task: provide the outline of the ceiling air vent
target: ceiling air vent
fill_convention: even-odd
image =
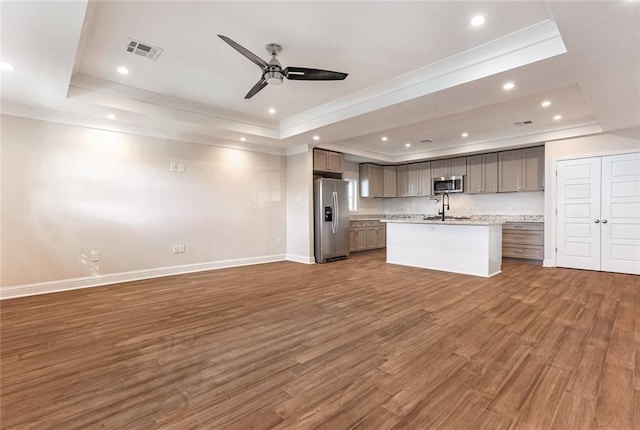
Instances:
[[[528,125],[532,124],[532,121],[528,120],[527,121],[523,121],[515,122],[514,125],[517,126],[521,126]]]
[[[157,60],[160,55],[163,51],[163,49],[146,44],[140,42],[133,39],[127,39],[130,41],[126,47],[126,51],[152,60],[154,61]]]
[[[424,140],[419,141],[422,143],[432,143],[432,141],[428,139],[424,139]]]

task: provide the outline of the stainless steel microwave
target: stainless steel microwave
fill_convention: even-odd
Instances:
[[[463,192],[464,188],[464,176],[451,176],[449,177],[441,177],[432,179],[432,191],[433,195],[447,193]]]

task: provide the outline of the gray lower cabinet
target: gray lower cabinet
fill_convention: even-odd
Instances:
[[[543,260],[544,256],[544,223],[539,223],[507,223],[503,224],[502,233],[502,256],[507,257],[534,260]]]
[[[498,153],[491,153],[467,157],[467,176],[465,180],[465,192],[473,194],[490,193],[498,193]]]
[[[503,192],[538,191],[544,190],[544,146],[499,152],[498,155],[498,174],[499,178],[498,191]]]
[[[350,252],[354,252],[363,250],[383,248],[386,246],[386,228],[385,224],[377,220],[369,220],[365,221],[350,221]]]
[[[367,249],[366,246],[366,238],[367,233],[366,224],[366,220],[361,222],[350,222],[350,252],[359,251]]]

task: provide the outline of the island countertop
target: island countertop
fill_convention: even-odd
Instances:
[[[544,215],[524,214],[466,214],[464,215],[453,215],[454,218],[462,217],[467,218],[463,220],[455,219],[448,219],[445,223],[455,225],[491,225],[509,223],[544,223]],[[437,215],[431,214],[411,213],[413,214],[354,214],[350,215],[350,221],[369,221],[398,222],[404,222],[429,221],[427,223],[443,223],[441,220],[424,220],[424,217],[432,217]]]
[[[500,225],[505,223],[505,220],[489,219],[445,219],[443,222],[441,219],[435,220],[431,219],[413,218],[408,218],[404,219],[382,219],[381,222],[390,223],[417,224],[451,225]]]

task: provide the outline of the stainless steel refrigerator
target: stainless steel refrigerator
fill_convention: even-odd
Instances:
[[[315,259],[317,263],[324,263],[336,259],[346,258],[349,254],[349,222],[348,199],[348,182],[340,180],[324,178],[314,180]]]

